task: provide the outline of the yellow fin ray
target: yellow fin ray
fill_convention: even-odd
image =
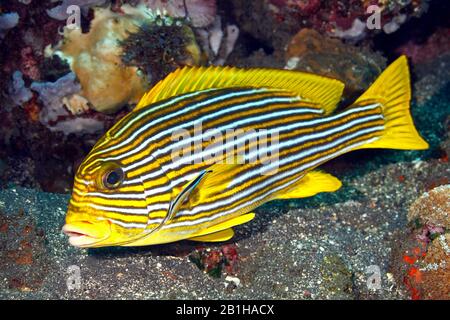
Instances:
[[[255,217],[255,213],[247,213],[231,219],[225,221],[213,226],[200,231],[192,236],[193,237],[198,238],[196,237],[204,236],[222,231],[228,229],[229,229],[235,226],[246,223],[250,221]]]
[[[318,171],[312,171],[308,173],[296,184],[288,191],[276,197],[278,199],[292,199],[310,197],[322,192],[333,192],[338,190],[342,185],[341,181],[335,177],[330,174],[324,172]]]
[[[363,95],[355,102],[354,106],[362,106],[380,102],[385,120],[385,130],[382,136],[376,141],[362,146],[357,149],[370,148],[384,148],[408,150],[420,150],[428,148],[428,143],[420,136],[415,127],[410,112],[411,90],[410,77],[407,59],[405,56],[401,56],[389,66]]]
[[[229,228],[224,230],[209,234],[206,235],[189,238],[188,240],[194,241],[207,242],[221,242],[226,241],[230,239],[234,236],[234,232],[232,228]]]
[[[148,93],[143,96],[135,109],[136,110],[158,101],[186,93],[215,88],[247,87],[281,89],[289,91],[299,96],[308,102],[317,103],[328,114],[334,110],[340,100],[344,88],[344,84],[338,80],[328,78],[312,74],[288,70],[266,69],[242,69],[231,67],[185,67],[176,70],[154,86]]]
[[[222,164],[221,162],[214,164],[205,170],[209,172],[202,181],[200,181],[196,190],[189,198],[189,206],[194,207],[207,199],[225,191],[234,178],[238,176],[242,170],[242,166],[255,166],[259,163],[251,164],[245,164],[240,156],[232,159],[231,158],[225,159]]]

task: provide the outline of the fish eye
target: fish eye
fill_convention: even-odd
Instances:
[[[106,188],[110,189],[114,189],[120,186],[123,181],[124,177],[124,173],[122,169],[119,167],[115,167],[117,168],[113,168],[106,171],[103,177],[103,184]]]

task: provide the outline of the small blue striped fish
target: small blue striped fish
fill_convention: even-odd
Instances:
[[[332,113],[340,100],[344,85],[340,81],[309,74],[284,70],[222,68],[216,67],[179,69],[158,84],[142,98],[137,107],[114,126],[100,139],[78,169],[63,231],[68,235],[71,244],[79,247],[126,246],[139,246],[173,242],[185,239],[209,242],[229,240],[233,235],[232,227],[245,223],[254,218],[254,209],[271,200],[309,197],[321,192],[333,192],[340,188],[341,183],[337,178],[317,169],[323,163],[349,151],[366,148],[425,149],[429,146],[416,131],[408,109],[411,97],[408,65],[406,57],[401,57],[385,70],[372,86],[351,106],[339,113]],[[240,136],[235,133],[239,131],[245,133]]]

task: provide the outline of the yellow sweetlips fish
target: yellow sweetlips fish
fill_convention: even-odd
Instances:
[[[227,67],[186,67],[173,72],[151,89],[141,100],[135,109],[112,127],[97,143],[78,169],[63,231],[70,237],[68,242],[77,247],[140,246],[174,242],[185,239],[208,242],[225,241],[233,237],[233,227],[254,219],[254,209],[271,200],[309,197],[321,192],[333,192],[340,188],[341,182],[335,177],[317,169],[323,163],[349,151],[367,148],[385,148],[414,150],[427,149],[428,145],[416,131],[409,111],[411,98],[409,70],[406,57],[402,56],[388,67],[364,94],[342,112],[332,113],[341,99],[344,86],[340,81],[311,74],[285,70],[255,69],[242,69]],[[236,129],[245,134],[237,136]]]

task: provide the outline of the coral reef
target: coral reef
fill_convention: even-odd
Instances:
[[[442,26],[438,28],[428,37],[424,39],[411,39],[402,44],[395,50],[399,54],[404,54],[408,56],[414,68],[414,72],[419,80],[414,85],[414,91],[419,102],[424,104],[424,101],[438,92],[450,81],[450,68],[447,67],[450,63],[450,37],[450,25],[446,27]],[[430,70],[440,70],[440,72],[430,72]]]
[[[75,5],[79,7],[85,15],[87,13],[88,9],[94,6],[99,6],[103,5],[109,1],[107,0],[76,0],[78,1],[70,0],[63,0],[61,4],[51,9],[47,10],[47,14],[52,18],[59,20],[66,21],[69,16],[68,12],[67,12],[69,7]]]
[[[441,227],[450,230],[450,185],[442,185],[424,194],[413,203],[408,214],[408,218],[410,221],[419,220],[420,224],[431,225],[437,227]]]
[[[400,54],[404,54],[408,56],[414,64],[419,64],[429,62],[434,59],[443,54],[450,53],[450,43],[448,40],[450,37],[450,28],[439,28],[423,43],[417,43],[417,41],[411,40],[396,50]]]
[[[83,34],[80,29],[71,30],[66,28],[63,44],[54,52],[62,58],[68,60],[70,65],[80,82],[81,88],[80,95],[88,99],[94,109],[101,112],[110,113],[117,111],[127,103],[136,103],[149,87],[147,79],[139,74],[137,67],[124,67],[120,59],[122,51],[117,41],[123,40],[127,37],[129,32],[136,31],[139,19],[145,19],[145,13],[138,15],[138,10],[127,6],[121,8],[128,13],[118,14],[106,9],[96,8],[95,17],[91,24],[89,33]]]
[[[8,30],[14,28],[19,22],[19,15],[16,13],[5,13],[0,15],[0,39],[4,38]]]
[[[367,48],[362,48],[344,44],[340,39],[331,39],[311,29],[302,29],[299,33],[294,36],[287,48],[286,53],[286,68],[296,70],[310,72],[342,80],[346,85],[346,95],[358,94],[365,90],[372,83],[385,67],[386,63],[386,59],[379,54],[373,52]]]
[[[39,97],[45,106],[40,115],[41,120],[44,124],[48,124],[53,121],[57,120],[59,116],[64,116],[68,115],[67,111],[63,108],[62,99],[68,96],[79,93],[81,89],[80,84],[76,81],[76,77],[74,73],[69,73],[54,82],[47,82],[43,83],[35,82],[31,84],[31,89],[39,93]]]
[[[0,50],[0,93],[4,94],[8,92],[8,82],[15,71],[21,71],[28,87],[29,79],[37,81],[41,80],[41,71],[40,64],[43,59],[45,46],[56,43],[59,38],[58,29],[62,23],[49,18],[45,12],[45,6],[41,3],[37,1],[28,3],[24,3],[17,1],[7,1],[2,3],[0,8],[1,12],[6,12],[4,15],[12,13],[17,14],[20,23],[14,28],[8,30],[2,42],[2,50]]]
[[[195,264],[198,268],[211,276],[217,278],[221,278],[223,273],[228,276],[235,275],[238,271],[238,262],[239,258],[237,249],[235,245],[225,245],[220,248],[215,250],[207,249],[199,249],[193,252],[189,256],[189,260]]]
[[[450,224],[450,185],[443,185],[421,195],[412,205],[408,213],[408,219],[412,225],[411,233],[407,237],[406,243],[403,247],[404,252],[402,256],[403,264],[400,268],[399,277],[403,277],[403,282],[410,292],[412,299],[450,299],[450,288],[447,283],[450,283],[450,235],[448,232]]]
[[[164,23],[163,18],[158,18],[155,23],[141,25],[138,31],[132,33],[124,40],[120,44],[123,50],[121,57],[124,64],[128,66],[137,66],[154,83],[162,79],[168,74],[178,68],[185,65],[198,65],[201,61],[201,52],[196,42],[194,34],[190,27],[183,24],[180,20],[176,20],[170,23]]]
[[[38,63],[31,47],[24,47],[21,51],[21,70],[25,76],[26,75],[29,78],[33,80],[39,80],[41,76],[40,74],[40,70],[38,66]]]
[[[25,87],[25,83],[23,79],[23,74],[19,71],[14,71],[12,82],[9,89],[9,94],[13,101],[16,106],[19,106],[29,101],[33,96],[32,92],[29,89]]]
[[[217,9],[216,0],[174,0],[170,1],[160,0],[144,0],[143,3],[153,11],[163,12],[172,17],[177,18],[188,18],[193,27],[197,27],[199,28],[206,27],[214,21]]]
[[[328,35],[348,39],[357,40],[374,35],[380,32],[393,33],[404,23],[413,17],[419,17],[427,11],[429,0],[413,1],[399,1],[395,0],[383,1],[375,1],[359,0],[343,1],[335,0],[329,1],[307,0],[251,0],[233,0],[232,4],[235,17],[242,29],[256,38],[264,41],[281,45],[285,37],[296,33],[300,28],[309,28]],[[366,27],[366,22],[374,12],[379,12],[380,28],[371,30]],[[369,10],[369,6],[377,5],[377,10]],[[266,21],[266,23],[259,23],[259,21]],[[255,20],[255,17],[262,20]]]
[[[88,101],[83,97],[79,95],[81,88],[80,84],[76,81],[76,77],[74,73],[69,73],[62,77],[55,82],[49,82],[41,83],[35,82],[31,84],[31,89],[39,93],[39,98],[44,106],[39,115],[40,122],[53,131],[60,131],[66,134],[75,133],[93,133],[102,130],[104,125],[102,121],[91,118],[73,117],[74,116],[81,115],[88,111]]]
[[[0,7],[0,173],[0,298],[81,299],[135,298],[142,299],[449,299],[449,170],[450,78],[449,4],[439,0],[333,0],[329,1],[307,0],[82,0],[45,1],[15,0],[1,2]],[[82,160],[102,134],[129,112],[142,93],[177,67],[188,65],[226,65],[248,67],[284,68],[311,72],[340,79],[346,83],[345,99],[351,99],[367,88],[387,64],[401,54],[409,55],[413,96],[411,111],[418,130],[431,145],[428,151],[366,150],[350,154],[330,162],[324,169],[341,179],[344,187],[336,193],[319,195],[310,199],[272,202],[257,210],[257,217],[249,223],[235,228],[236,236],[224,244],[183,242],[146,248],[105,248],[86,251],[70,247],[61,232],[74,174]],[[82,268],[82,290],[66,289],[67,268],[75,264]],[[67,28],[67,7],[72,4],[81,6],[81,30]],[[375,290],[368,287],[368,266],[379,266],[382,287]],[[380,7],[380,29],[369,29],[368,24],[376,11],[367,12],[372,4]]]
[[[448,285],[450,278],[450,253],[449,244],[450,236],[447,234],[438,234],[433,240],[429,239],[429,244],[425,246],[419,240],[411,249],[407,250],[403,256],[403,263],[407,266],[403,273],[403,282],[410,292],[412,300],[425,299],[450,299],[450,289]]]
[[[443,299],[448,300],[450,299],[450,246],[450,234],[447,233],[439,236],[434,239],[428,248],[427,253],[422,262],[423,266],[420,270],[417,281],[421,284],[421,289],[423,293],[423,298],[428,299],[439,300]]]
[[[72,30],[65,27],[64,40],[52,53],[68,61],[72,69],[81,83],[81,96],[85,97],[96,111],[107,113],[114,113],[126,104],[136,103],[139,99],[149,88],[151,83],[159,80],[178,67],[186,64],[193,65],[199,64],[201,55],[200,49],[197,45],[194,34],[190,27],[181,20],[161,13],[168,14],[160,8],[156,2],[151,2],[147,7],[142,4],[136,7],[126,5],[120,6],[120,12],[114,12],[107,8],[94,8],[94,18],[91,22],[89,32],[84,34],[80,29]],[[196,1],[190,2],[196,8]]]
[[[234,49],[234,48],[239,36],[239,29],[236,25],[232,24],[223,25],[221,17],[217,16],[214,22],[210,27],[203,29],[198,29],[197,32],[198,37],[204,51],[209,58],[210,62],[215,65],[223,65],[226,61]]]

